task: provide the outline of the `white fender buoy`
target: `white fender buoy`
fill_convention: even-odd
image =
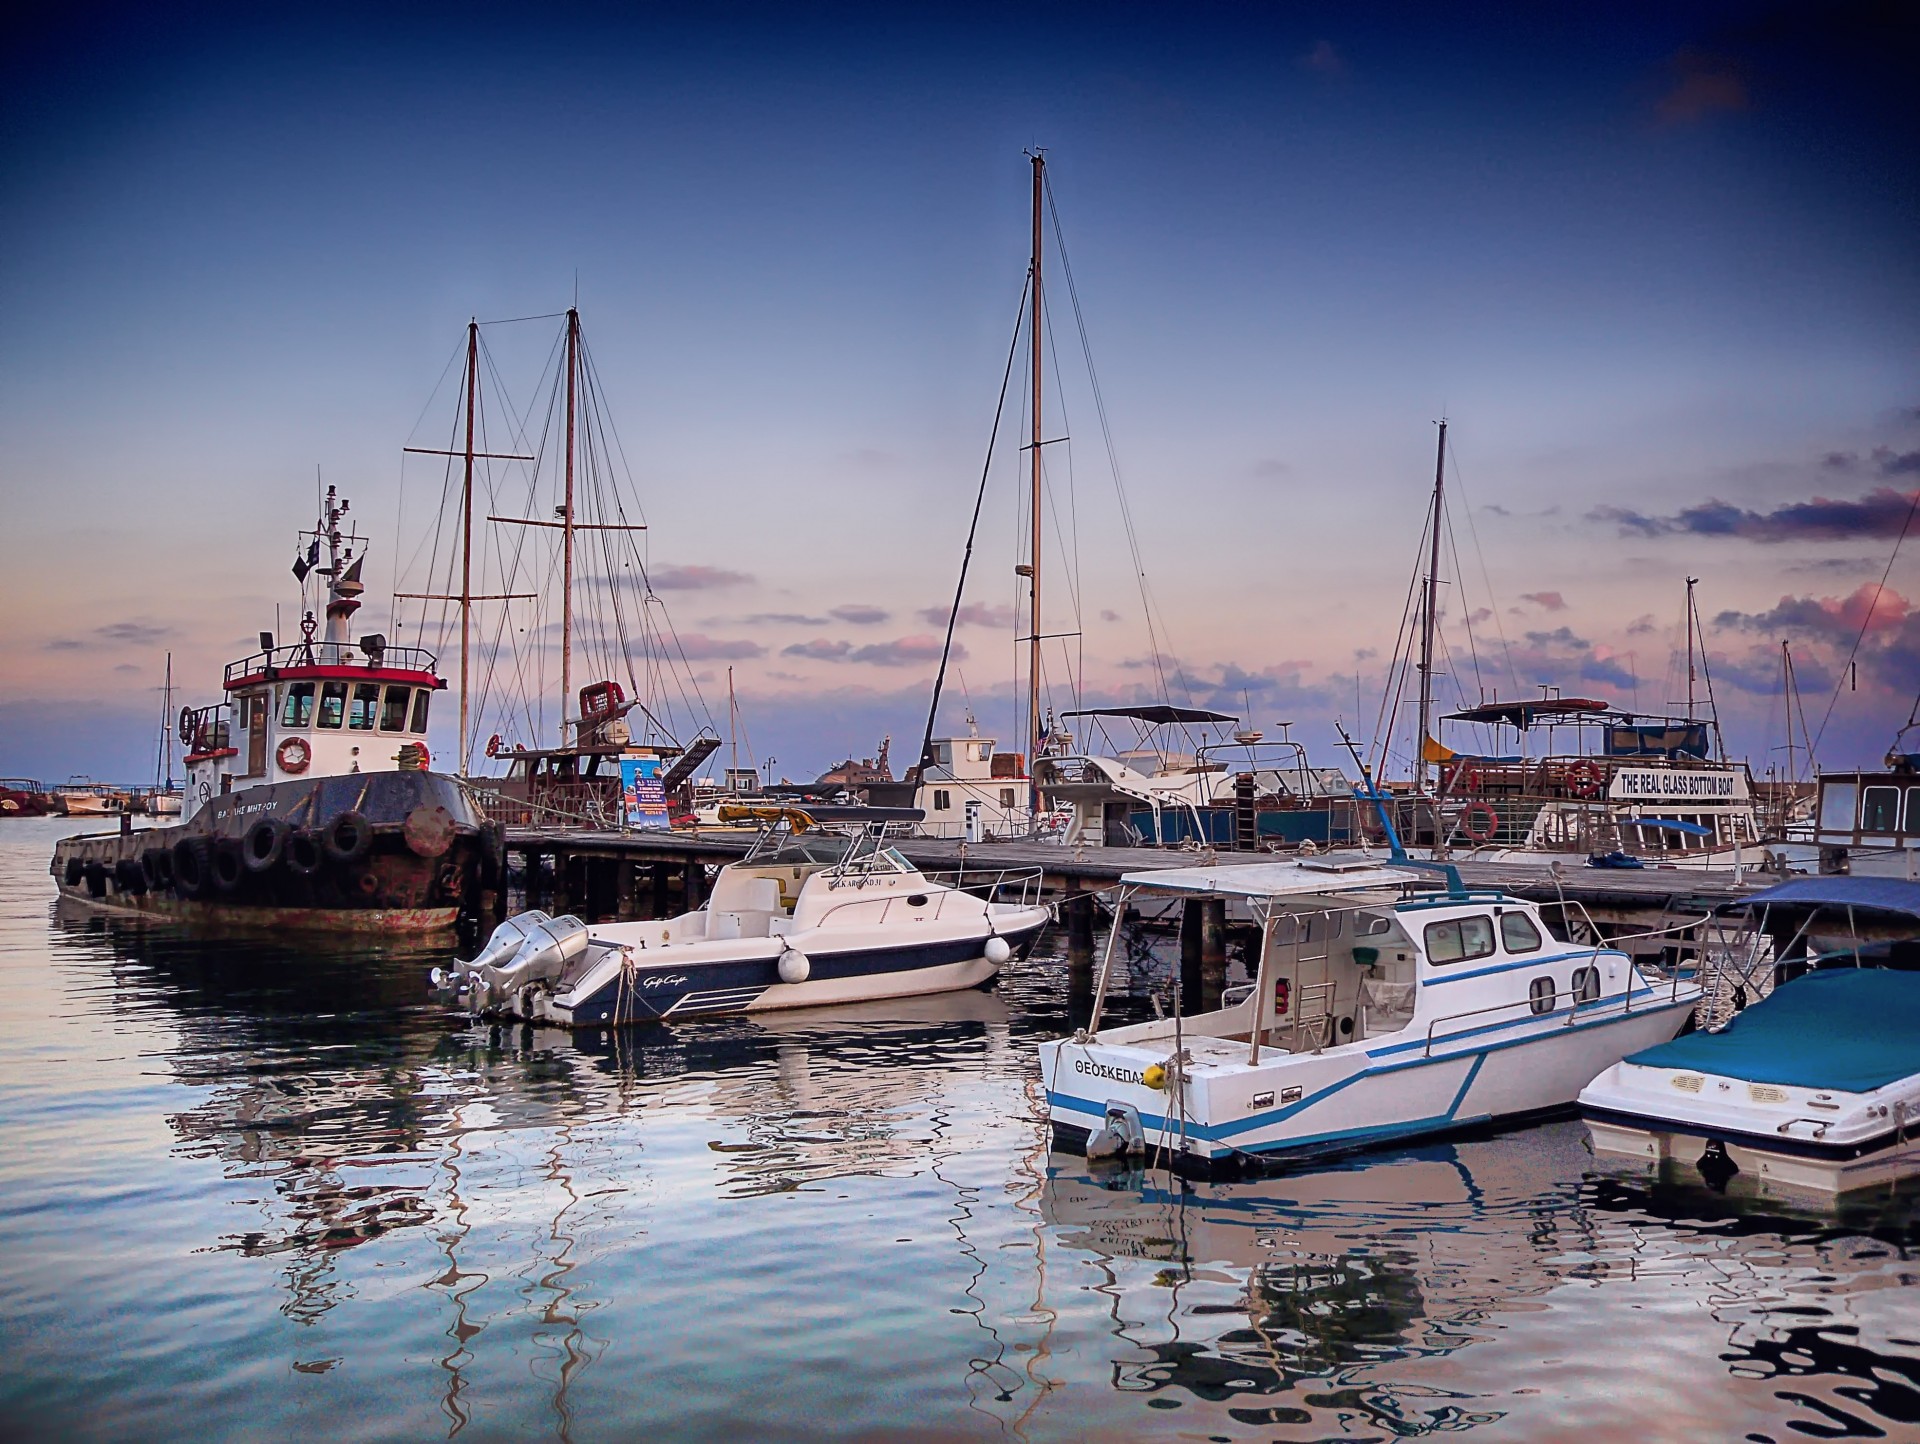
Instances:
[[[804,953],[796,949],[789,948],[780,955],[778,962],[778,973],[782,983],[797,984],[806,981],[810,974],[810,961]]]
[[[1005,939],[996,934],[988,938],[984,946],[984,957],[995,966],[1002,966],[1008,962],[1012,954],[1012,948]]]

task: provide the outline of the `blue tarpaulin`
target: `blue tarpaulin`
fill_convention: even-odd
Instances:
[[[1755,909],[1766,906],[1848,908],[1897,913],[1920,919],[1920,883],[1893,878],[1850,876],[1799,877],[1721,907],[1723,911]]]
[[[1653,1067],[1677,1068],[1749,1081],[1824,1090],[1866,1092],[1920,1072],[1920,974],[1885,970],[1840,968],[1811,972],[1778,987],[1769,997],[1744,1009],[1721,1034],[1695,1032],[1628,1057],[1626,1062]]]

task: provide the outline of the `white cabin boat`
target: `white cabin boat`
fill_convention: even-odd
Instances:
[[[914,832],[925,837],[960,839],[970,842],[1027,837],[1032,829],[1032,786],[1022,754],[997,752],[997,738],[981,737],[970,713],[966,737],[933,738],[930,744],[931,759],[919,772],[913,805],[926,815]]]
[[[924,874],[884,840],[885,824],[901,820],[898,809],[754,808],[766,826],[744,859],[722,868],[705,906],[671,919],[589,926],[574,918],[527,912],[500,926],[478,959],[432,976],[436,985],[455,987],[475,1013],[574,1027],[849,1003],[968,989],[989,984],[1004,964],[1029,952],[1051,914],[1038,903],[1039,869],[934,878]]]
[[[1468,891],[1450,868],[1445,892],[1421,889],[1433,876],[1414,867],[1332,857],[1135,873],[1124,876],[1119,907],[1141,892],[1240,899],[1262,925],[1256,978],[1216,1012],[1103,1029],[1099,1021],[1116,954],[1111,934],[1089,1028],[1039,1048],[1049,1119],[1059,1142],[1101,1152],[1163,1149],[1176,1162],[1205,1166],[1353,1148],[1567,1107],[1594,1074],[1624,1056],[1675,1036],[1700,997],[1697,984],[1647,974],[1616,948],[1572,945],[1553,936],[1533,903],[1494,891]]]
[[[1743,1192],[1830,1195],[1893,1181],[1920,1171],[1920,970],[1920,945],[1910,940],[1920,925],[1920,883],[1876,877],[1799,878],[1741,901],[1759,947],[1733,951],[1762,965],[1733,980],[1752,1001],[1694,1033],[1627,1056],[1591,1081],[1578,1099],[1599,1157],[1656,1174],[1691,1167],[1712,1187]]]

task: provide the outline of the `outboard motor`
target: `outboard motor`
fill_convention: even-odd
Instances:
[[[478,1011],[530,982],[555,980],[586,950],[591,935],[588,926],[579,918],[569,914],[555,919],[535,909],[510,920],[498,927],[480,956],[451,975],[436,972],[435,983],[452,982],[464,992],[471,991],[471,1006]]]

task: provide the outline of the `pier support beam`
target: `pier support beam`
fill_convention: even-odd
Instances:
[[[1183,901],[1180,931],[1180,965],[1179,980],[1181,1009],[1185,1014],[1200,1011],[1202,988],[1202,899],[1190,898]]]
[[[1209,898],[1201,900],[1198,1012],[1208,1012],[1218,1009],[1225,986],[1226,964],[1226,901],[1221,898]]]
[[[1069,1019],[1075,1027],[1082,1026],[1090,1016],[1095,976],[1095,896],[1075,882],[1070,884],[1062,909],[1066,925],[1068,974],[1068,999]]]
[[[704,865],[696,861],[689,861],[684,868],[685,911],[693,911],[700,907],[706,899],[707,882]]]
[[[572,855],[557,851],[553,854],[552,885],[553,903],[550,911],[557,916],[572,913],[574,896],[572,873]]]
[[[631,921],[639,918],[637,892],[637,865],[631,859],[623,857],[616,860],[615,915],[619,921]]]
[[[650,883],[650,917],[655,921],[671,916],[672,906],[670,891],[670,865],[656,862],[649,865]]]

